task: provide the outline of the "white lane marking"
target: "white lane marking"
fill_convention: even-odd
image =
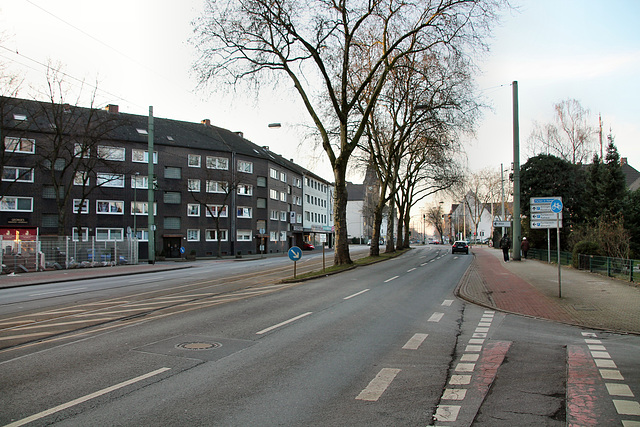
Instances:
[[[613,360],[605,359],[594,359],[595,365],[599,368],[617,368],[617,366]]]
[[[426,262],[421,264],[420,265],[420,266],[424,266],[428,264]]]
[[[475,362],[478,360],[479,356],[479,354],[463,354],[460,360],[463,362]]]
[[[602,344],[602,341],[598,339],[585,339],[585,343],[590,344]]]
[[[383,368],[368,385],[356,398],[358,400],[373,401],[377,401],[401,370],[399,369]]]
[[[442,304],[440,305],[445,306],[451,306],[454,301],[455,300],[444,300]]]
[[[617,380],[624,380],[624,378],[620,372],[619,370],[611,369],[599,369],[602,378],[604,379]]]
[[[443,392],[442,399],[445,400],[464,400],[467,390],[465,389],[445,389],[444,394]]]
[[[438,312],[434,312],[428,320],[428,322],[439,322],[442,318],[444,315],[444,313]]]
[[[450,380],[449,383],[451,385],[466,385],[470,384],[472,375],[452,375]]]
[[[594,359],[598,358],[605,359],[611,359],[611,358],[610,354],[606,351],[591,351],[591,354]]]
[[[306,313],[305,313],[285,321],[267,328],[260,331],[256,332],[256,334],[260,335],[278,328],[282,326],[286,325],[300,319],[309,315],[313,313],[312,312],[308,312]]]
[[[634,395],[629,386],[625,384],[611,383],[607,383],[605,384],[609,394],[613,396],[634,397]]]
[[[28,295],[31,296],[38,296],[50,294],[57,293],[69,292],[79,290],[83,290],[87,289],[86,287],[82,287],[80,288],[71,288],[60,290],[43,292],[31,294]]]
[[[458,363],[455,368],[456,373],[457,372],[473,372],[475,368],[475,363]]]
[[[461,407],[460,405],[438,405],[436,413],[434,417],[437,421],[446,422],[452,422],[456,421]]]
[[[369,291],[371,289],[366,289],[351,295],[343,298],[345,300],[347,300],[362,294]]]
[[[408,272],[412,272],[412,271],[416,270],[416,268],[412,268],[406,271]]]
[[[606,351],[606,347],[602,345],[587,345],[588,349],[594,351]]]
[[[619,414],[624,415],[633,415],[640,416],[640,403],[635,401],[619,400],[614,399],[613,402],[616,409]]]
[[[417,333],[401,348],[404,349],[417,350],[424,341],[428,336],[428,334],[425,334]]]
[[[400,276],[395,276],[393,277],[392,277],[384,281],[384,283],[387,283],[398,278]]]
[[[103,395],[127,386],[170,370],[170,368],[164,367],[132,379],[120,383],[87,395],[50,409],[41,412],[26,418],[17,421],[7,425],[4,427],[18,427],[43,418],[47,416],[66,409]]]
[[[482,346],[480,345],[467,345],[465,349],[465,352],[478,352],[482,351]]]
[[[594,333],[588,332],[581,332],[582,336],[595,338],[598,336]]]

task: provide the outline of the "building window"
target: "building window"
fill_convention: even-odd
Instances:
[[[270,219],[273,220],[278,220],[278,211],[276,210],[271,210],[270,215]]]
[[[238,160],[237,164],[238,168],[238,172],[246,173],[250,174],[253,173],[253,163],[248,161]]]
[[[164,171],[164,177],[168,179],[181,179],[181,168],[177,167],[165,166]]]
[[[222,229],[218,230],[214,229],[206,229],[205,232],[205,240],[208,241],[227,241],[228,239],[228,234],[226,229]]]
[[[257,176],[257,181],[256,185],[259,187],[266,187],[267,185],[267,181],[266,177],[263,177],[259,176],[258,178]]]
[[[58,215],[56,214],[43,214],[42,217],[42,227],[49,228],[57,228],[58,226]]]
[[[90,178],[88,173],[86,172],[76,172],[73,179],[73,184],[75,185],[84,186],[88,186],[90,183]]]
[[[135,201],[137,202],[131,202],[131,215],[148,215],[148,202]],[[157,214],[157,203],[153,203],[154,209],[154,215]]]
[[[274,189],[270,189],[270,198],[274,200],[278,200],[279,195],[278,191]]]
[[[278,241],[277,236],[277,232],[275,231],[271,231],[270,234],[270,241],[272,242],[276,242]]]
[[[296,223],[301,224],[303,220],[302,219],[302,214],[297,214],[296,217]]]
[[[201,181],[198,179],[189,179],[188,182],[188,191],[193,192],[200,192],[201,188]]]
[[[280,200],[284,202],[288,201],[287,200],[287,193],[285,192],[281,192],[280,195]]]
[[[27,212],[33,212],[33,197],[3,196],[0,200],[0,211]]]
[[[217,181],[207,180],[206,183],[206,192],[211,193],[222,193],[226,194],[228,190],[228,183],[224,181]]]
[[[79,143],[75,143],[74,146],[74,151],[73,153],[74,157],[85,158],[89,158],[90,156],[90,151],[89,147],[85,146],[82,145],[84,144]]]
[[[96,211],[99,214],[114,214],[123,215],[123,206],[124,202],[122,201],[98,200],[96,203],[97,206]]]
[[[193,217],[199,217],[200,215],[200,204],[187,204],[187,215]]]
[[[259,208],[263,208],[263,209],[267,207],[267,200],[264,198],[257,198],[256,201],[256,207]]]
[[[208,204],[206,209],[206,215],[204,216],[208,217],[221,218],[228,217],[228,211],[227,206],[215,205]]]
[[[33,169],[28,168],[18,167],[4,166],[2,173],[2,181],[23,182],[34,182],[34,176]]]
[[[287,231],[280,231],[280,241],[284,242],[287,241]]]
[[[239,184],[237,188],[237,194],[240,195],[250,196],[253,195],[253,187],[252,185],[244,184]]]
[[[122,228],[96,228],[96,241],[122,241],[123,239],[124,233]]]
[[[188,154],[188,167],[192,167],[199,168],[201,167],[201,156],[199,155],[192,154]]]
[[[81,237],[82,241],[88,241],[89,239],[89,232],[88,228],[84,227],[81,227],[80,232]],[[78,228],[73,226],[72,231],[72,240],[75,241],[79,241]]]
[[[43,196],[41,196],[45,199],[56,199],[56,194],[55,187],[53,186],[43,186]],[[63,187],[59,187],[58,189],[58,193],[61,199],[64,198],[64,194],[65,188]]]
[[[237,241],[251,241],[252,239],[252,231],[250,230],[238,230],[237,233]]]
[[[286,222],[287,220],[287,212],[285,211],[281,211],[280,214],[280,221],[282,221]]]
[[[98,186],[107,187],[124,188],[125,178],[124,174],[97,173],[96,181]]]
[[[252,218],[252,208],[250,207],[245,207],[239,206],[237,209],[237,217],[240,218]]]
[[[164,229],[167,230],[180,230],[181,228],[181,217],[164,217]]]
[[[274,179],[278,179],[279,175],[278,171],[276,169],[272,168],[270,168],[270,177]]]
[[[105,146],[98,146],[97,151],[98,158],[105,160],[118,161],[125,161],[125,148],[121,147]]]
[[[5,151],[16,153],[24,153],[31,154],[35,153],[35,140],[33,139],[22,138],[10,137],[5,137]]]
[[[280,179],[281,181],[286,183],[287,181],[287,177],[286,173],[282,172],[280,174]]]
[[[229,160],[226,158],[222,157],[206,156],[206,167],[210,169],[227,170],[229,169],[228,164]]]
[[[144,242],[148,241],[149,237],[149,233],[147,229],[137,229],[135,234],[138,241]]]
[[[187,241],[200,241],[200,230],[198,229],[187,229]]]
[[[148,155],[148,151],[137,149],[132,149],[132,162],[141,163],[148,163],[149,160]],[[158,152],[154,151],[153,156],[153,163],[156,164],[158,163]]]
[[[89,212],[89,200],[87,199],[74,199],[73,202],[73,213],[75,214],[79,213],[84,214],[88,214]]]
[[[302,184],[302,182],[300,178],[294,177],[293,179],[293,183],[295,187],[300,188],[301,188]]]
[[[174,192],[166,191],[168,192],[164,192],[164,196],[163,199],[164,203],[169,204],[180,204],[181,202],[181,193],[179,192]]]
[[[149,182],[148,177],[149,176],[137,175],[132,175],[131,178],[131,188],[138,189],[148,189]]]

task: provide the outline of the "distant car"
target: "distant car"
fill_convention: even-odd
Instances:
[[[316,248],[313,245],[307,242],[303,242],[301,250],[313,250]]]
[[[469,253],[469,247],[467,242],[465,241],[455,241],[453,245],[452,246],[452,254],[454,254],[457,252],[459,252],[467,254]]]
[[[428,243],[432,244],[436,245],[441,243],[439,241],[434,239],[435,240],[433,240]]]

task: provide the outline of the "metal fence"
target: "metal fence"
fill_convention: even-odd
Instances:
[[[573,261],[573,256],[571,252],[560,252],[560,260],[562,265],[572,265],[581,270],[587,270],[591,272],[612,277],[634,281],[640,279],[640,260],[616,258],[590,255],[579,254],[575,264]],[[554,263],[557,263],[557,252],[552,250],[550,254],[547,250],[535,249],[531,249],[528,253],[528,257]]]
[[[94,237],[86,241],[75,241],[68,237],[39,237],[34,240],[17,241],[13,240],[4,240],[0,236],[0,264],[2,264],[2,273],[20,273],[53,269],[64,269],[108,266],[138,263],[138,239],[129,239],[121,241],[96,241]]]

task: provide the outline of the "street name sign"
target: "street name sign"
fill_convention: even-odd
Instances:
[[[494,227],[498,227],[496,228],[503,227],[511,227],[511,221],[499,221],[497,220],[493,222]]]
[[[534,229],[562,228],[562,213],[563,205],[561,197],[530,197],[531,228]]]
[[[539,221],[540,220],[556,220],[556,214],[552,212],[546,212],[544,213],[532,213],[531,216],[531,220]],[[563,219],[562,213],[559,214],[559,219]]]
[[[537,229],[556,228],[557,226],[557,222],[555,219],[553,220],[531,221],[531,228],[533,229]],[[559,227],[562,228],[562,221],[559,222]]]

